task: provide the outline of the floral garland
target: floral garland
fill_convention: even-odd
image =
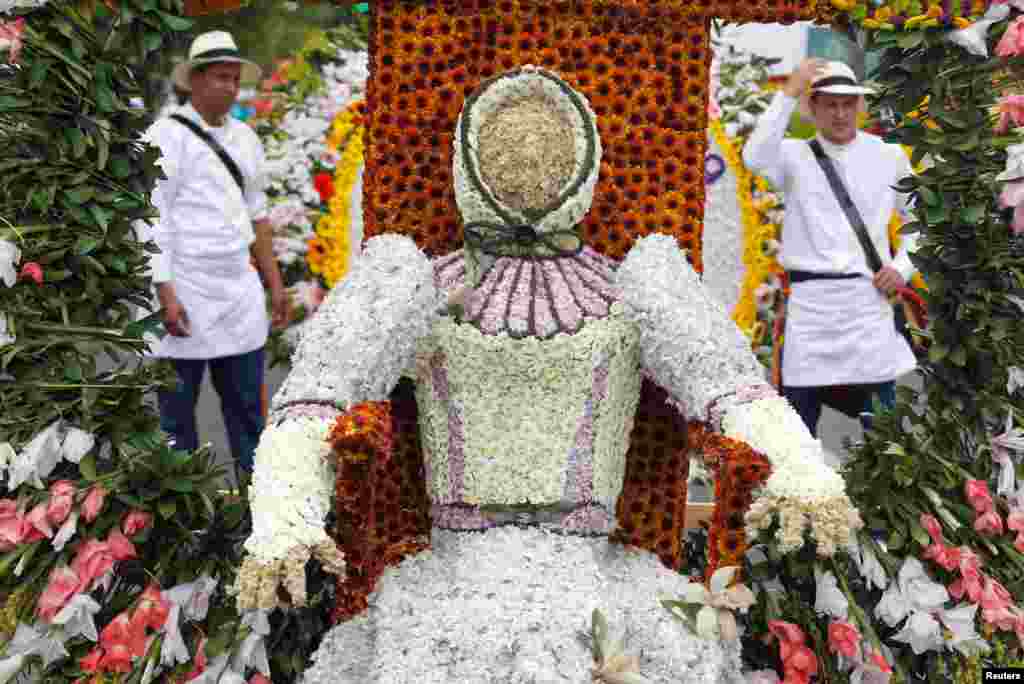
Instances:
[[[329,212],[318,220],[316,227],[316,236],[308,242],[307,262],[313,274],[321,277],[329,290],[342,279],[348,271],[353,250],[351,230],[353,210],[362,208],[354,202],[353,189],[356,185],[363,163],[364,139],[365,128],[363,123],[365,104],[362,100],[351,104],[335,118],[327,144],[332,153],[342,149],[341,156],[336,165],[333,178],[321,194],[329,196]]]
[[[907,31],[934,28],[945,28],[966,29],[979,19],[993,3],[992,0],[957,0],[953,2],[949,0],[887,0],[880,2],[873,0],[831,0],[832,6],[847,13],[849,18],[858,23],[865,29],[887,31],[903,30]]]

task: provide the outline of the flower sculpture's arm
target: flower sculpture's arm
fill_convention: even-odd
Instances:
[[[784,551],[801,547],[806,523],[810,522],[821,555],[829,555],[845,544],[860,520],[846,495],[842,477],[825,463],[823,449],[788,403],[765,380],[765,370],[751,352],[749,343],[719,304],[707,295],[701,282],[672,237],[656,235],[639,240],[616,274],[625,309],[641,330],[641,357],[645,372],[669,393],[677,408],[690,419],[700,421],[726,436],[743,442],[767,456],[773,469],[761,496],[751,509],[751,524],[770,523],[776,511],[780,519],[779,540]]]
[[[410,239],[395,235],[383,235],[370,240],[347,278],[331,291],[302,336],[293,361],[293,369],[273,400],[271,415],[256,452],[254,476],[250,490],[253,530],[244,547],[248,553],[239,576],[239,607],[275,608],[277,588],[282,582],[296,604],[303,601],[304,564],[313,552],[331,569],[342,573],[345,563],[324,529],[324,520],[331,507],[335,473],[328,436],[341,417],[359,403],[386,401],[404,371],[414,364],[417,344],[427,334],[440,306],[431,265]]]

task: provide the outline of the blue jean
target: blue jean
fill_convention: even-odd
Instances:
[[[264,425],[262,406],[262,390],[264,379],[264,349],[260,349],[244,354],[207,360],[203,359],[172,359],[179,380],[173,391],[160,391],[158,395],[162,429],[173,437],[176,450],[194,451],[199,446],[195,411],[206,366],[210,366],[212,382],[221,400],[221,407],[233,457],[240,467],[247,472],[252,472],[254,452]]]
[[[784,386],[782,393],[801,417],[803,421],[813,436],[817,437],[817,426],[829,387],[792,387]],[[883,407],[890,408],[895,405],[895,381],[870,385],[859,386],[867,391],[859,417],[863,428],[867,430],[871,428],[871,421],[873,414],[872,400],[877,398]],[[849,388],[859,388],[852,384]]]

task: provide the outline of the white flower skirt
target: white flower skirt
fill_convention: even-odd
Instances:
[[[410,558],[383,575],[365,613],[330,630],[305,674],[304,684],[501,683],[513,684],[592,683],[593,658],[590,641],[591,613],[597,607],[607,616],[613,635],[624,635],[626,655],[640,656],[640,672],[653,683],[723,684],[737,680],[739,651],[697,638],[658,603],[658,595],[679,596],[686,579],[662,565],[653,554],[625,548],[604,538],[565,536],[534,528],[503,527],[483,532],[457,532],[434,530],[431,549]]]

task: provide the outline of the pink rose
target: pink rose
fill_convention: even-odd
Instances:
[[[994,610],[1011,607],[1013,601],[1013,597],[1000,582],[991,577],[985,576],[982,593],[979,602],[983,610]]]
[[[1024,23],[1021,22],[1024,17],[1018,17],[1010,23],[995,49],[995,54],[1001,57],[1011,57],[1020,55],[1024,49]]]
[[[102,542],[96,539],[88,539],[79,546],[77,554],[70,565],[80,578],[79,591],[86,591],[90,590],[94,582],[113,568],[115,559],[106,542]]]
[[[37,602],[37,612],[42,621],[49,623],[79,589],[80,579],[73,569],[63,565],[55,567],[51,572],[48,583]]]
[[[132,542],[116,528],[110,532],[106,541],[109,551],[115,560],[122,561],[133,559],[137,557],[137,552]]]
[[[974,529],[980,534],[990,536],[1002,535],[1003,531],[1003,522],[1001,516],[993,509],[982,514],[977,517],[974,524]]]
[[[17,502],[10,499],[2,499],[0,503],[0,551],[7,551],[14,548],[23,541],[26,527],[23,515],[18,509]]]
[[[152,514],[137,509],[127,513],[122,522],[122,529],[125,535],[129,537],[134,536],[148,527],[152,521]]]
[[[47,504],[43,502],[36,505],[28,514],[25,518],[28,527],[25,541],[29,542],[38,540],[44,538],[52,538],[54,533],[47,517]]]
[[[1015,127],[1024,124],[1024,95],[1004,95],[1001,99],[999,103],[1000,118],[996,126],[995,132],[1001,134],[1008,132],[1012,123]]]
[[[858,630],[854,626],[847,622],[841,621],[832,621],[828,627],[828,637],[829,647],[832,652],[840,654],[848,658],[856,658],[859,652],[859,645],[861,640],[861,636]]]
[[[58,527],[66,520],[72,508],[76,489],[73,483],[67,480],[61,480],[51,484],[50,493],[50,497],[47,507],[46,516],[48,520],[53,526]]]
[[[987,481],[983,480],[972,479],[965,482],[965,495],[968,501],[978,514],[982,514],[992,509],[994,504],[990,493],[988,487]]]
[[[83,521],[87,523],[93,522],[98,516],[103,508],[107,494],[107,490],[103,486],[96,484],[91,487],[84,501],[82,502],[80,511]]]

